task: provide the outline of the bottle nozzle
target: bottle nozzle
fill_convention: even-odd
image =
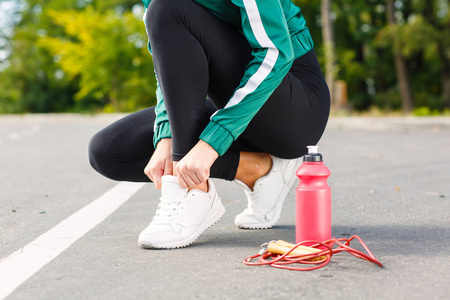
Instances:
[[[308,154],[314,154],[318,153],[318,148],[320,147],[315,145],[313,146],[312,144],[311,146],[307,146],[308,150]]]
[[[308,162],[319,162],[323,161],[322,156],[318,151],[319,146],[315,145],[309,145],[311,146],[307,146],[308,150],[308,153],[303,157],[303,161]]]

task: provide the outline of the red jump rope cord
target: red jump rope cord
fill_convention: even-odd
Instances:
[[[374,256],[359,236],[355,235],[348,239],[344,238],[337,239],[333,237],[332,239],[323,242],[311,241],[304,241],[298,244],[286,253],[282,255],[274,254],[267,252],[263,254],[257,254],[246,258],[243,262],[247,265],[269,265],[273,267],[291,270],[302,271],[308,271],[318,269],[323,267],[329,263],[333,254],[345,251],[356,257],[363,259],[383,267],[383,266]],[[309,244],[313,243],[314,245],[308,247],[324,249],[321,251],[313,254],[299,255],[289,255],[293,250],[302,245]],[[353,239],[357,239],[366,251],[367,254],[348,246]],[[316,265],[311,267],[294,267],[288,265],[295,264]],[[312,259],[324,256],[327,257],[321,260],[311,261],[311,259]],[[258,258],[257,262],[252,260]],[[336,244],[338,247],[333,248]]]

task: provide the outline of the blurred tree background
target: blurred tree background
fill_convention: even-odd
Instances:
[[[0,0],[0,113],[47,112],[92,112],[135,111],[155,104],[155,82],[151,55],[147,52],[147,38],[142,18],[144,10],[139,0]],[[449,0],[294,0],[302,9],[315,42],[315,49],[332,92],[334,110],[348,109],[358,111],[373,110],[413,112],[417,115],[439,114],[450,109],[450,23]]]

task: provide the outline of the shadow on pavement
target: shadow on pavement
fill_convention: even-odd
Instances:
[[[360,236],[370,249],[378,254],[385,255],[401,254],[402,255],[431,255],[446,254],[450,245],[450,231],[448,227],[424,225],[410,226],[404,225],[352,226],[333,226],[333,236],[337,238],[348,238],[354,235]],[[268,241],[281,239],[290,242],[294,242],[295,225],[280,225],[267,230],[241,230],[237,229],[231,230],[217,234],[208,234],[188,247],[195,248],[205,247],[218,249],[219,248],[253,248],[258,249],[259,245]],[[352,244],[355,248],[362,250],[356,239]]]

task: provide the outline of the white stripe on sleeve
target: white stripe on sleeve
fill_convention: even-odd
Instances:
[[[257,72],[252,75],[244,86],[236,91],[234,95],[227,104],[225,108],[233,106],[239,103],[249,94],[256,90],[261,83],[265,80],[272,70],[277,60],[279,54],[279,50],[275,46],[268,36],[263,25],[259,11],[255,0],[242,0],[247,13],[252,31],[258,43],[264,48],[269,48],[264,59]]]

